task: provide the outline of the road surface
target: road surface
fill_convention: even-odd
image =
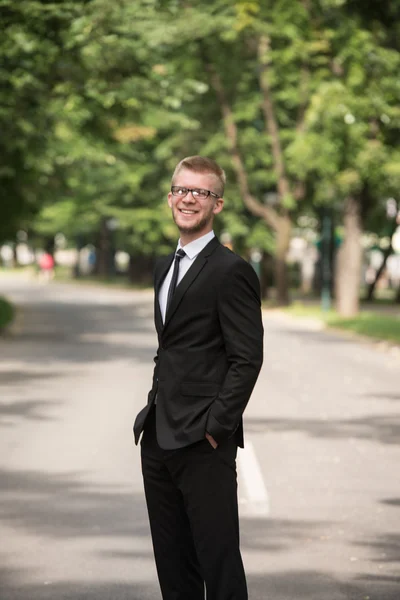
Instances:
[[[152,293],[68,284],[50,284],[5,277],[0,279],[0,293],[7,293],[20,307],[16,331],[0,340],[0,600],[160,600],[142,488],[138,450],[132,442],[132,422],[147,398],[156,343],[152,320]],[[239,453],[238,465],[243,557],[248,575],[250,600],[400,600],[400,356],[379,351],[375,346],[317,330],[311,325],[272,314],[265,314],[265,363],[245,416],[247,448]]]

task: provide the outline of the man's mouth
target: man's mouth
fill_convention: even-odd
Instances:
[[[181,213],[189,215],[192,215],[197,214],[197,211],[185,209],[178,209]]]

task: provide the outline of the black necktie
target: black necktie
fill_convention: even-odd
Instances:
[[[175,259],[172,277],[168,292],[166,311],[165,315],[167,313],[177,284],[179,269],[179,265],[180,261],[186,254],[184,250],[180,248],[175,255]]]

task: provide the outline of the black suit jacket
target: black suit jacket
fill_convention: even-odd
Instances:
[[[199,254],[177,287],[163,325],[159,303],[160,287],[172,263],[174,253],[157,263],[155,271],[155,323],[158,335],[159,346],[156,357],[152,387],[148,396],[148,403],[137,415],[134,426],[135,442],[137,444],[149,411],[157,396],[156,426],[158,443],[162,449],[177,449],[204,439],[206,430],[219,442],[234,435],[238,445],[243,446],[242,416],[256,382],[263,360],[263,328],[261,314],[259,281],[253,268],[244,260],[222,245],[214,237]]]

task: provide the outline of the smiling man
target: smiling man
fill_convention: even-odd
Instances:
[[[223,210],[225,173],[212,159],[195,156],[184,159],[176,167],[168,200],[180,237],[176,251],[158,263],[155,272],[155,321],[159,345],[155,361],[153,380],[147,404],[137,416],[134,427],[136,444],[142,432],[141,450],[144,485],[157,571],[163,600],[204,600],[206,588],[207,600],[247,600],[247,586],[240,552],[236,468],[237,446],[243,447],[243,414],[258,376],[263,361],[263,330],[260,306],[259,282],[253,269],[247,262],[220,244],[213,231],[213,218]]]

